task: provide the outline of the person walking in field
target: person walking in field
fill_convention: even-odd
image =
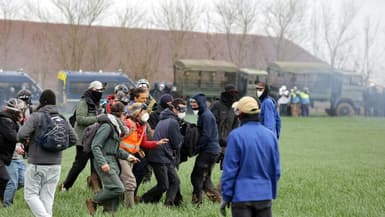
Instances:
[[[278,139],[279,139],[281,127],[281,119],[278,111],[277,108],[276,102],[269,95],[269,89],[265,82],[259,82],[256,87],[257,96],[261,102],[261,108],[259,120],[264,126],[272,131],[277,138]]]
[[[28,163],[25,175],[24,198],[35,217],[52,217],[53,213],[52,209],[53,207],[55,191],[60,178],[62,155],[62,151],[55,152],[51,152],[43,148],[43,141],[39,141],[39,137],[42,133],[46,133],[45,129],[47,128],[45,120],[45,115],[49,115],[50,118],[54,117],[58,118],[62,117],[58,112],[56,105],[56,98],[55,94],[52,90],[48,89],[43,91],[39,99],[39,105],[20,129],[18,133],[18,138],[24,145],[28,144],[28,150],[27,154],[28,158]],[[75,145],[77,141],[77,137],[75,132],[68,122],[65,119],[61,118],[64,122],[64,128],[60,134],[60,141],[65,141],[68,137],[68,146]]]
[[[245,96],[235,103],[235,110],[241,122],[241,126],[233,130],[228,137],[226,151],[223,166],[223,171],[221,179],[222,187],[222,196],[223,200],[220,209],[221,215],[226,216],[226,208],[231,206],[232,217],[272,217],[272,200],[277,197],[278,181],[281,174],[278,140],[273,132],[262,125],[259,120],[259,108],[258,103],[253,97]]]
[[[94,197],[86,200],[87,207],[90,214],[94,215],[98,205],[103,205],[104,209],[103,211],[113,213],[117,211],[119,204],[119,200],[124,191],[124,186],[119,177],[120,169],[118,159],[121,159],[132,162],[138,160],[135,157],[119,148],[120,142],[120,135],[126,130],[121,128],[125,125],[118,123],[121,121],[124,109],[124,105],[120,102],[116,102],[111,107],[111,114],[102,115],[98,120],[100,125],[91,144],[91,148],[94,158],[93,158],[95,169],[102,182],[102,189],[96,193]]]
[[[214,202],[220,202],[220,194],[214,186],[211,179],[211,176],[214,165],[218,158],[220,153],[220,148],[218,138],[218,131],[215,118],[211,111],[209,109],[206,104],[206,96],[202,93],[197,93],[191,98],[189,102],[194,114],[198,114],[198,120],[197,124],[200,134],[198,142],[196,145],[196,152],[198,155],[196,158],[193,170],[191,174],[191,181],[193,188],[192,203],[198,205],[202,204],[202,191],[204,191],[210,200]]]
[[[76,145],[76,153],[74,161],[71,168],[68,173],[65,180],[60,186],[60,191],[68,191],[72,187],[80,173],[85,167],[89,159],[92,158],[92,153],[87,153],[83,151],[82,143],[83,133],[85,128],[93,123],[97,122],[97,118],[101,115],[100,102],[104,89],[103,84],[99,81],[94,81],[89,84],[88,90],[84,93],[76,107],[76,119],[75,130],[79,139]],[[100,189],[100,181],[98,178],[91,161],[91,175],[87,178],[87,182],[92,188],[95,193]]]
[[[2,112],[0,112],[0,202],[3,203],[3,206],[8,206],[11,201],[11,199],[8,195],[4,195],[7,185],[7,184],[12,177],[9,173],[8,167],[11,165],[17,141],[17,133],[19,129],[19,126],[23,119],[23,110],[25,107],[25,103],[19,99],[11,98],[6,104]]]

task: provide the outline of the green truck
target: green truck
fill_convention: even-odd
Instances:
[[[312,101],[327,102],[331,105],[325,110],[329,115],[336,116],[348,116],[356,114],[360,114],[363,109],[363,94],[364,88],[362,75],[353,72],[349,72],[333,69],[328,64],[317,62],[273,62],[267,67],[268,75],[268,82],[271,86],[272,95],[277,95],[278,90],[282,85],[286,85],[289,89],[295,86],[300,89],[307,87],[310,91]]]

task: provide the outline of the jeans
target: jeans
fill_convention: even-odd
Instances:
[[[28,164],[27,167],[25,177],[24,198],[33,213],[35,217],[53,217],[52,211],[56,187],[59,181],[61,169],[61,165],[40,165]]]
[[[7,184],[4,194],[3,201],[3,207],[7,207],[14,203],[13,202],[13,201],[16,191],[21,188],[24,187],[25,164],[23,159],[15,159],[17,160],[12,160],[9,166],[7,166],[7,169],[10,179]]]
[[[143,202],[148,203],[155,203],[159,202],[164,192],[166,192],[166,199],[165,203],[170,205],[174,203],[177,194],[179,190],[180,182],[175,166],[171,164],[165,164],[149,163],[152,167],[157,181],[157,185],[152,188],[143,195],[142,198]]]

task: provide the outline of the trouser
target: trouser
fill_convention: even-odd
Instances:
[[[197,157],[194,166],[193,170],[191,174],[191,182],[193,186],[193,197],[195,196],[197,200],[196,202],[200,203],[202,200],[202,190],[206,192],[217,192],[212,182],[211,177],[212,170],[215,163],[219,155],[220,154],[204,153],[200,153]]]
[[[134,164],[129,162],[126,160],[119,159],[120,169],[121,170],[120,174],[120,178],[124,186],[125,190],[126,191],[130,191],[134,192],[136,188],[136,179],[133,173],[133,168]]]
[[[54,200],[54,196],[55,192],[60,176],[61,169],[61,165],[42,165],[28,164],[27,167],[25,177],[24,198],[33,213],[35,217],[53,217],[52,211]]]
[[[301,116],[308,117],[309,115],[309,104],[301,104]]]
[[[83,152],[83,148],[80,146],[76,146],[76,154],[75,159],[70,170],[67,175],[66,179],[63,183],[64,188],[68,189],[72,187],[77,178],[87,164],[88,160],[93,158],[92,157],[92,153],[91,152],[87,153]],[[96,173],[93,165],[93,161],[91,160],[91,166],[90,164],[91,174]]]
[[[270,200],[265,200],[267,201],[247,202],[232,203],[231,207],[232,211],[232,216],[235,217],[272,217],[272,201]]]
[[[4,194],[3,201],[3,207],[7,207],[14,203],[13,202],[14,197],[17,190],[23,187],[24,187],[24,181],[25,169],[25,164],[23,159],[14,159],[16,160],[12,160],[10,165],[6,167],[8,168],[7,169],[10,179],[7,184]]]
[[[290,105],[291,111],[291,115],[294,117],[298,117],[300,113],[300,104],[296,103],[297,104],[292,104]]]
[[[148,164],[147,160],[146,158],[142,158],[137,152],[135,155],[135,158],[136,156],[139,160],[140,158],[140,162],[134,164],[133,169],[133,173],[136,179],[136,184],[135,195],[136,195],[140,185],[142,182],[144,176],[146,172],[146,168]]]
[[[95,168],[98,175],[101,180],[103,188],[98,192],[95,195],[93,199],[97,204],[104,204],[106,208],[107,206],[109,210],[110,211],[116,211],[118,207],[119,203],[119,199],[121,195],[122,195],[124,191],[124,187],[123,184],[120,179],[119,174],[120,173],[119,168],[116,161],[116,165],[115,163],[110,163],[110,169],[108,172],[104,172],[101,168]]]
[[[143,195],[142,198],[143,202],[148,203],[154,203],[159,202],[164,192],[166,192],[166,198],[165,203],[169,205],[173,205],[177,194],[179,190],[180,182],[175,166],[172,164],[167,164],[149,163],[152,167],[157,181],[157,185],[152,188]]]
[[[4,193],[7,184],[10,178],[10,177],[7,170],[6,166],[2,160],[0,160],[0,200],[3,201]]]

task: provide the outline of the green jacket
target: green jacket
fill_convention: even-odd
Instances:
[[[111,168],[117,171],[120,171],[117,159],[127,159],[129,155],[128,153],[120,149],[119,148],[120,142],[120,138],[118,133],[112,125],[108,123],[102,123],[96,133],[91,145],[91,149],[94,156],[95,167],[99,168],[105,164],[109,164]]]
[[[97,120],[97,110],[95,104],[86,103],[88,102],[87,98],[82,98],[78,104],[77,103],[76,112],[76,120],[75,131],[78,137],[78,141],[76,145],[81,146],[84,130],[86,127],[96,122]],[[94,108],[89,108],[89,106]]]

